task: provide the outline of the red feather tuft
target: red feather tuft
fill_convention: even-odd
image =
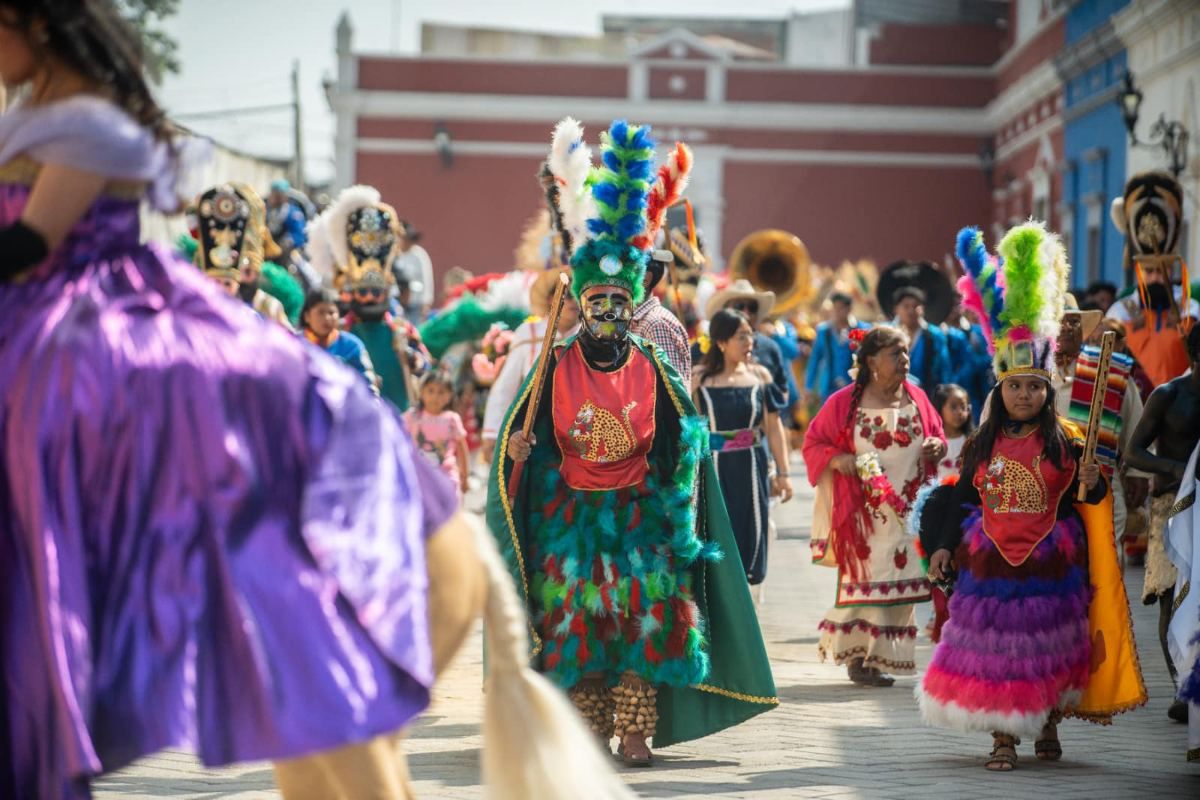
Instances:
[[[687,186],[693,160],[691,150],[682,143],[676,143],[675,147],[664,164],[658,169],[658,178],[651,190],[647,199],[647,225],[644,233],[632,239],[633,246],[643,250],[648,250],[653,247],[654,242],[665,221],[667,210],[679,200]]]

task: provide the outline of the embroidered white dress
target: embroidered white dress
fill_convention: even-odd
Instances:
[[[867,539],[871,552],[857,581],[840,568],[836,603],[819,626],[822,634],[818,646],[822,660],[832,659],[838,664],[863,657],[865,667],[875,667],[896,674],[914,674],[916,634],[914,603],[930,599],[930,587],[924,574],[915,538],[906,532],[903,520],[922,483],[921,449],[925,436],[914,404],[897,409],[859,409],[855,422],[855,455],[875,452],[884,473],[905,506],[899,513],[887,506],[871,510],[872,527]]]

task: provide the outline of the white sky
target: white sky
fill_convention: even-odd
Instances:
[[[599,33],[602,13],[629,15],[783,17],[791,11],[807,11],[847,6],[849,0],[702,0],[402,0],[183,0],[178,15],[170,20],[166,28],[178,40],[182,72],[166,79],[158,94],[165,108],[188,126],[227,145],[258,155],[288,158],[292,150],[292,126],[290,110],[220,118],[188,119],[186,114],[291,102],[289,78],[293,60],[299,59],[307,177],[317,182],[332,175],[334,121],[321,89],[322,77],[335,75],[334,30],[340,13],[348,11],[354,28],[354,50],[359,52],[418,51],[420,23],[429,21],[578,34]]]

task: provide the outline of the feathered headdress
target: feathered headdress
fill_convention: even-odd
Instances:
[[[1050,381],[1053,355],[1065,304],[1068,267],[1065,251],[1058,237],[1048,231],[1042,223],[1031,221],[1010,229],[998,246],[998,259],[989,257],[979,228],[965,228],[958,234],[956,252],[965,273],[958,285],[965,306],[977,314],[993,355],[993,368],[998,381],[1016,375],[1033,375]]]
[[[690,150],[677,144],[654,182],[654,142],[647,127],[616,120],[601,137],[601,166],[593,167],[580,123],[568,117],[557,124],[547,165],[558,187],[556,199],[564,228],[570,242],[573,273],[572,290],[576,297],[592,285],[617,285],[629,291],[635,304],[640,304],[644,294],[643,280],[646,264],[669,206],[677,200],[686,186],[692,160]]]
[[[356,185],[343,190],[338,197],[308,228],[310,240],[310,261],[317,271],[337,284],[341,278],[352,286],[361,283],[386,286],[394,281],[390,266],[398,254],[400,230],[398,216],[392,207],[382,202],[378,190],[370,186]]]

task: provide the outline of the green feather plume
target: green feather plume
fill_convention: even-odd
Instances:
[[[1040,225],[1024,224],[1011,229],[1000,243],[998,249],[1004,260],[1003,269],[1005,280],[1005,307],[1001,314],[1001,319],[1010,329],[1020,327],[1035,331],[1044,303],[1041,284],[1044,267],[1038,255],[1047,234]]]

